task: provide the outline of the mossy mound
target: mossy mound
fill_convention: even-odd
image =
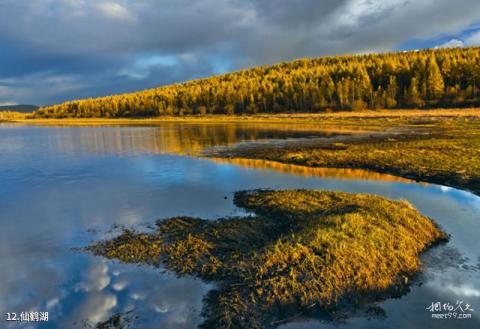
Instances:
[[[277,191],[236,192],[235,204],[254,212],[254,216],[211,221],[194,218],[179,217],[158,221],[156,231],[149,233],[138,233],[128,230],[116,238],[87,247],[95,254],[130,262],[162,265],[180,274],[190,274],[206,280],[221,282],[219,288],[207,294],[204,312],[205,320],[201,328],[273,328],[294,314],[307,311],[332,316],[340,309],[354,307],[402,293],[410,277],[420,270],[419,254],[434,243],[447,238],[432,221],[422,215],[405,201],[391,201],[378,196],[307,190]]]

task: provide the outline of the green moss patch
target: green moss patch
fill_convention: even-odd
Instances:
[[[307,190],[275,191],[236,192],[235,201],[237,205],[253,212],[251,217],[220,219],[214,221],[185,217],[177,217],[159,221],[155,230],[149,233],[138,233],[127,230],[114,239],[98,243],[86,248],[95,254],[128,262],[161,265],[181,275],[193,275],[205,280],[219,282],[218,288],[210,292],[205,299],[203,328],[274,328],[298,314],[334,317],[342,309],[353,308],[402,293],[413,275],[420,270],[419,254],[433,244],[447,238],[435,224],[404,201],[392,201],[379,196]]]

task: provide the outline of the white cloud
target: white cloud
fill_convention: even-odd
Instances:
[[[440,189],[441,191],[446,193],[447,192],[451,191],[452,189],[451,187],[445,186],[440,186]]]
[[[0,101],[12,101],[22,103],[51,103],[74,98],[96,96],[147,88],[224,71],[278,62],[301,57],[348,53],[361,53],[391,50],[410,40],[434,39],[447,35],[460,35],[480,20],[480,1],[476,0],[299,0],[294,4],[289,0],[174,0],[143,0],[139,1],[117,0],[38,0],[34,1],[0,0],[0,44],[7,44],[0,54],[0,80],[13,77],[17,80],[43,72],[60,77],[73,76],[74,80],[50,80],[46,85],[40,74],[13,86],[13,93],[8,90],[8,97],[0,94]],[[454,38],[443,46],[471,45],[480,44],[480,35],[475,33],[465,38]],[[24,93],[21,88],[27,88],[33,92]]]
[[[480,45],[480,30],[469,35],[465,40],[465,44],[471,46]]]
[[[361,25],[365,18],[372,15],[384,13],[388,10],[394,10],[400,6],[398,0],[351,0],[346,3],[344,7],[339,7],[338,13],[335,17],[336,25],[355,26]]]
[[[100,12],[106,16],[116,20],[125,21],[131,21],[135,19],[134,15],[125,7],[116,2],[112,2],[108,1],[110,2],[103,2],[98,4],[97,7]]]
[[[476,31],[470,33],[461,39],[459,38],[453,38],[446,42],[437,46],[437,47],[434,48],[452,48],[457,47],[472,46],[476,46],[480,45],[480,30],[476,30]]]
[[[177,65],[178,61],[176,56],[165,56],[155,55],[153,56],[142,56],[134,61],[132,64],[127,67],[120,70],[118,74],[120,76],[125,76],[129,77],[133,79],[143,79],[147,77],[150,73],[153,68],[160,67],[172,67]]]
[[[46,306],[47,310],[51,310],[54,307],[59,304],[59,299],[57,296],[56,298],[50,299],[46,304]]]
[[[464,46],[464,42],[462,40],[456,39],[452,39],[436,47],[439,48],[451,48],[462,47]]]
[[[473,297],[480,297],[480,290],[470,285],[465,285],[457,286],[449,285],[445,288],[451,291],[455,294],[460,296]]]
[[[94,291],[101,291],[109,285],[111,280],[108,274],[108,268],[104,261],[96,261],[91,263],[89,269],[83,274],[84,278],[81,282],[77,283],[76,290],[82,290],[87,292]]]
[[[117,299],[115,295],[107,293],[97,292],[93,292],[87,296],[86,300],[82,305],[77,308],[73,317],[75,319],[84,320],[86,319],[90,322],[94,324],[104,320],[108,317],[110,310],[114,308],[117,304]]]
[[[121,291],[125,289],[126,286],[127,288],[128,282],[125,280],[120,280],[112,284],[112,288],[116,291]]]
[[[164,305],[159,306],[157,305],[153,305],[153,309],[158,313],[167,313],[169,310],[168,306]]]
[[[9,106],[18,105],[18,104],[14,102],[10,102],[6,101],[8,102],[0,102],[0,106]]]
[[[146,298],[146,294],[144,293],[133,293],[129,296],[133,299],[136,300],[144,300]]]

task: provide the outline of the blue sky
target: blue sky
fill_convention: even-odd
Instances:
[[[0,104],[27,103],[45,105],[72,99],[106,95],[138,90],[258,65],[270,64],[297,58],[337,54],[375,52],[449,46],[471,46],[480,44],[480,0],[274,0],[71,0],[0,0]]]

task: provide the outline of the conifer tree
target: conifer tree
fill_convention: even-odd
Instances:
[[[476,106],[480,106],[480,47],[470,48],[442,49],[358,56],[341,56],[306,59],[265,67],[259,67],[199,80],[195,80],[134,93],[90,99],[77,100],[42,108],[35,113],[35,117],[55,117],[59,118],[80,117],[135,117],[160,115],[199,114],[240,114],[249,113],[298,112],[375,108]]]
[[[444,81],[439,68],[436,60],[435,55],[432,54],[429,59],[427,66],[427,95],[429,99],[433,100],[442,97],[444,93]]]
[[[422,103],[418,89],[418,85],[417,78],[413,77],[412,76],[410,83],[407,94],[407,101],[410,106],[415,107],[421,107]]]

